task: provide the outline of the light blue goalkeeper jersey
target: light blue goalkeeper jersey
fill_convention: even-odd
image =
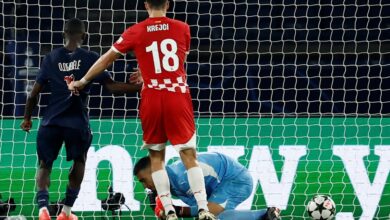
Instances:
[[[246,182],[247,175],[249,175],[248,170],[243,166],[229,157],[219,153],[198,153],[198,160],[199,164],[203,171],[205,178],[205,183],[208,199],[219,186],[225,182],[233,180],[239,180],[241,175]],[[166,169],[170,180],[171,186],[171,194],[177,197],[190,206],[196,206],[196,201],[190,189],[188,181],[187,172],[184,165],[180,160],[174,163],[167,166]]]

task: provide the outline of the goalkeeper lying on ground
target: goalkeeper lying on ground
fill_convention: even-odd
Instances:
[[[252,192],[253,188],[253,182],[249,172],[245,167],[232,159],[222,154],[216,153],[199,153],[198,158],[199,164],[203,171],[205,177],[205,181],[209,210],[221,220],[227,220],[231,219],[238,220],[279,220],[279,216],[280,210],[276,208],[269,208],[266,210],[234,210],[237,206],[248,198]],[[177,197],[190,207],[175,207],[178,217],[190,217],[197,216],[198,210],[196,206],[196,201],[190,189],[183,162],[179,161],[165,167],[167,171],[171,185],[171,194]],[[160,219],[164,219],[164,209],[158,197],[156,198],[157,193],[151,176],[150,161],[149,157],[142,157],[135,165],[133,173],[143,185],[146,188],[151,190],[149,197],[152,207],[155,211],[155,213]]]

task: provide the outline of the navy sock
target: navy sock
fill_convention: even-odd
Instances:
[[[37,196],[36,198],[38,205],[39,209],[43,208],[44,207],[48,207],[49,203],[49,194],[47,190],[39,190],[36,195]]]
[[[71,207],[73,207],[73,205],[78,196],[80,189],[72,189],[68,187],[67,187],[66,191],[66,195],[64,203],[64,205]]]

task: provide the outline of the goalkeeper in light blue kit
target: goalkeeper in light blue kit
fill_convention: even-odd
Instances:
[[[253,188],[253,183],[252,178],[248,170],[243,166],[229,157],[219,153],[199,153],[198,158],[199,166],[202,168],[204,176],[209,210],[221,220],[279,220],[280,210],[274,207],[262,210],[234,210],[239,204],[243,202],[251,195]],[[178,217],[190,217],[197,216],[198,211],[197,204],[189,185],[185,167],[181,161],[165,166],[171,186],[171,194],[177,197],[190,207],[175,207]],[[150,203],[157,217],[164,219],[164,210],[158,197],[155,188],[151,175],[150,162],[149,157],[142,157],[135,165],[133,173],[143,185],[145,188],[150,189],[149,197]]]

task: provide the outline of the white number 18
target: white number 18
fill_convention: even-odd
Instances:
[[[162,66],[165,70],[169,72],[173,72],[177,70],[179,67],[179,59],[177,55],[176,56],[177,48],[177,42],[172,39],[165,39],[160,43],[160,47],[161,51],[164,56],[161,61],[160,60],[158,45],[158,41],[153,41],[153,42],[150,46],[146,47],[146,52],[152,52],[155,71],[157,74],[162,72],[161,66],[161,62],[162,60]],[[171,66],[168,59],[172,59],[173,63]],[[169,51],[168,46],[169,44],[171,48]]]

